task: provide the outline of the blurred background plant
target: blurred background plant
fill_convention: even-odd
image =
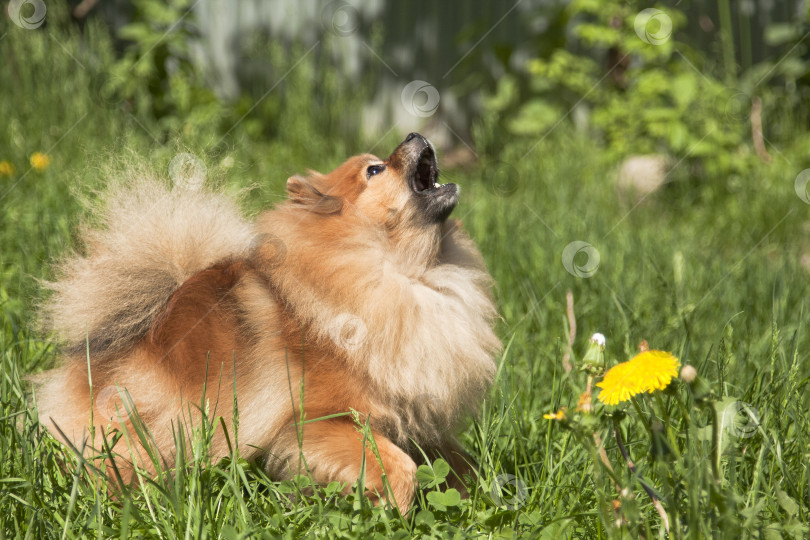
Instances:
[[[810,154],[810,27],[807,3],[793,0],[644,3],[586,0],[502,3],[278,0],[13,1],[0,19],[0,202],[0,483],[0,536],[203,536],[343,534],[347,537],[525,535],[536,537],[662,536],[658,514],[640,481],[654,489],[671,519],[671,536],[803,537],[810,512],[808,341],[810,239]],[[444,178],[464,186],[457,213],[480,247],[496,282],[506,352],[482,416],[463,431],[461,440],[482,466],[469,500],[446,488],[446,463],[425,465],[417,510],[404,518],[354,496],[341,498],[335,485],[312,490],[304,478],[278,484],[236,456],[217,466],[190,463],[193,481],[147,486],[124,503],[107,497],[84,466],[40,430],[23,375],[51,367],[58,358],[51,341],[35,329],[36,280],[52,278],[50,262],[76,246],[74,230],[91,216],[79,202],[104,186],[117,163],[143,160],[164,173],[178,152],[200,157],[209,182],[221,184],[252,214],[279,201],[290,174],[333,168],[349,155],[367,151],[384,156],[413,129],[437,143]],[[571,344],[564,290],[571,289],[581,336],[600,330],[612,338],[604,354],[611,359],[631,357],[644,337],[693,366],[702,387],[682,383],[614,413],[621,436],[639,469],[601,475],[600,447],[615,466],[625,463],[609,415],[585,425],[586,444],[542,415],[568,410],[574,422],[584,385],[562,362]],[[727,410],[749,419],[739,402],[757,410],[756,429],[735,438],[712,433]]]
[[[688,161],[693,166],[682,169],[699,178],[718,178],[752,169],[756,159],[769,159],[762,140],[784,149],[806,146],[807,104],[810,58],[804,39],[809,29],[807,5],[782,3],[780,9],[794,11],[790,20],[761,26],[752,1],[734,4],[737,25],[732,24],[732,7],[728,1],[716,3],[717,15],[704,12],[690,20],[699,22],[687,28],[687,14],[707,6],[692,4],[651,7],[639,1],[626,2],[574,0],[568,4],[570,38],[559,44],[548,54],[528,60],[525,70],[501,78],[484,108],[478,137],[496,150],[501,143],[521,136],[531,142],[552,132],[561,121],[568,121],[601,142],[610,158],[619,160],[633,154],[659,153]],[[762,31],[761,40],[752,41],[752,26]],[[759,124],[760,134],[752,137],[752,121]],[[716,61],[711,53],[722,48],[722,61]],[[707,50],[704,34],[716,35]],[[767,52],[788,51],[776,59]]]

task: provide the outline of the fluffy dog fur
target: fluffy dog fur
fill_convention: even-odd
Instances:
[[[490,293],[491,282],[478,251],[457,222],[446,219],[458,199],[455,184],[437,185],[438,171],[432,148],[423,137],[412,133],[385,162],[372,155],[354,156],[330,174],[288,179],[289,199],[251,224],[242,218],[234,204],[218,192],[165,187],[158,179],[138,175],[110,193],[99,227],[84,231],[86,254],[65,260],[43,315],[65,342],[65,363],[35,380],[39,416],[52,432],[66,436],[79,449],[87,437],[92,405],[86,360],[89,349],[95,424],[128,431],[133,428],[121,402],[128,394],[152,435],[161,457],[169,463],[176,448],[171,426],[194,421],[204,393],[231,430],[234,386],[239,408],[239,451],[245,458],[260,460],[279,479],[298,473],[302,456],[315,481],[355,483],[365,451],[367,493],[391,499],[404,511],[412,501],[418,445],[434,456],[443,455],[459,474],[470,472],[470,462],[451,434],[461,418],[477,408],[493,376],[500,343],[492,329],[497,314]],[[380,460],[366,447],[351,415],[299,424],[301,409],[308,420],[355,410],[370,422]],[[132,475],[132,459],[148,469],[143,450],[131,457],[122,439],[114,450],[128,457],[114,459],[126,479]],[[210,448],[215,459],[229,454],[225,435],[218,429]],[[88,443],[100,449],[100,434]],[[392,489],[384,490],[383,471]]]

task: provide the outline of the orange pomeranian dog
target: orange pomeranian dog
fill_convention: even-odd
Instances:
[[[166,464],[173,465],[176,426],[197,423],[207,400],[232,431],[234,394],[238,404],[238,449],[242,456],[262,462],[274,478],[288,478],[307,469],[316,482],[341,481],[350,489],[365,468],[366,493],[379,502],[381,496],[405,512],[413,498],[416,464],[424,450],[430,457],[444,456],[459,477],[472,472],[472,462],[452,436],[459,419],[476,410],[492,380],[500,342],[492,330],[497,314],[490,292],[491,279],[473,242],[449,216],[457,203],[459,190],[455,184],[439,184],[435,152],[426,138],[412,132],[385,161],[369,154],[352,157],[333,172],[287,179],[288,200],[248,224],[228,197],[205,189],[173,188],[143,174],[111,191],[100,214],[103,227],[84,231],[87,254],[65,260],[44,311],[45,319],[66,343],[64,365],[34,378],[39,416],[53,433],[78,448],[102,448],[100,430],[88,441],[91,413],[94,425],[133,434],[133,408],[149,431],[155,449]],[[135,464],[150,470],[143,447],[131,450],[121,436],[110,461],[126,481],[132,479]],[[210,450],[214,459],[229,455],[229,440],[223,430],[216,430]],[[377,452],[356,420],[369,424]]]

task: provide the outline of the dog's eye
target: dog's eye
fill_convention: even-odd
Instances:
[[[370,178],[375,175],[382,173],[385,169],[385,165],[372,165],[367,168],[367,178]]]

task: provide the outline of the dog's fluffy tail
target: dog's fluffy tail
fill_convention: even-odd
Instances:
[[[84,227],[81,232],[85,255],[71,254],[56,267],[57,281],[44,283],[53,293],[41,306],[42,320],[46,329],[54,331],[65,343],[69,354],[82,353],[88,343],[91,353],[118,353],[128,349],[148,331],[155,317],[176,289],[189,277],[219,261],[244,255],[249,248],[253,231],[250,225],[241,215],[235,203],[225,195],[205,189],[171,188],[150,173],[138,169],[109,189],[94,210],[99,219],[97,227]]]

